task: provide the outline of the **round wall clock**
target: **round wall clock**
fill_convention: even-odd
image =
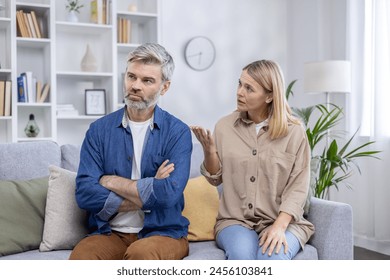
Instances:
[[[186,63],[193,69],[198,71],[202,71],[207,69],[214,63],[215,59],[216,52],[215,47],[212,41],[206,37],[202,36],[198,36],[193,38],[189,41],[185,47],[185,53],[184,51],[185,59]]]

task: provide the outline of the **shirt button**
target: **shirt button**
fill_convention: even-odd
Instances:
[[[253,208],[253,204],[251,203],[249,203],[248,206],[249,209],[252,209]]]
[[[253,156],[257,155],[257,150],[255,148],[253,151],[252,149],[252,154]]]
[[[251,182],[255,182],[255,177],[253,175],[250,179]]]
[[[129,162],[131,160],[131,156],[128,156],[127,160],[128,158]]]

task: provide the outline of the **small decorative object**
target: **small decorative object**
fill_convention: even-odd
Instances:
[[[67,11],[68,9],[68,13],[67,20],[71,22],[78,22],[78,18],[76,13],[80,13],[79,9],[85,6],[81,4],[79,0],[67,0],[68,4],[66,6]]]
[[[208,69],[214,63],[216,54],[216,50],[214,45],[212,41],[206,37],[202,36],[198,36],[193,38],[189,41],[185,47],[185,52],[184,54],[186,63],[194,70],[201,71]]]
[[[87,72],[96,72],[97,68],[97,62],[95,57],[90,48],[89,44],[87,44],[86,52],[85,53],[82,59],[81,64],[81,70]]]
[[[29,120],[25,128],[25,134],[29,137],[36,137],[39,133],[40,130],[35,120],[34,115],[35,114],[30,114],[29,116]]]
[[[128,11],[133,12],[137,12],[137,5],[135,4],[130,4],[128,7]]]
[[[105,90],[103,89],[89,89],[85,90],[85,111],[86,115],[105,115],[106,111]]]

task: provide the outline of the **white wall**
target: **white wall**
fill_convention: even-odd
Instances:
[[[256,59],[273,59],[280,63],[285,75],[286,84],[295,79],[299,79],[294,88],[294,96],[289,101],[292,106],[303,107],[325,102],[325,95],[310,95],[303,92],[303,68],[305,62],[312,61],[346,59],[346,16],[347,0],[199,0],[183,5],[183,0],[164,0],[162,7],[162,43],[173,55],[176,62],[176,68],[171,89],[162,100],[161,106],[191,125],[201,125],[212,130],[216,121],[236,108],[235,97],[237,81],[243,66]],[[388,253],[390,249],[386,236],[376,236],[375,231],[380,227],[390,227],[386,222],[386,213],[381,213],[380,208],[384,206],[374,204],[374,196],[380,196],[370,184],[369,168],[378,164],[385,164],[384,160],[380,162],[369,160],[360,161],[362,175],[356,173],[349,181],[354,189],[343,188],[339,191],[332,191],[331,200],[349,203],[353,207],[355,244],[367,248]],[[217,58],[215,63],[210,69],[203,72],[192,71],[185,63],[183,53],[186,42],[192,37],[198,35],[207,36],[213,40],[217,49]],[[345,94],[331,95],[332,102],[346,109]],[[341,129],[345,129],[345,123],[341,123]]]
[[[168,111],[180,118],[189,125],[200,125],[213,131],[216,120],[236,109],[236,87],[241,70],[246,64],[259,59],[270,59],[278,61],[282,68],[286,70],[287,57],[286,0],[200,0],[194,1],[172,0],[164,0],[162,4],[162,27],[161,42],[174,57],[176,66],[171,88],[161,100],[161,106]],[[185,63],[183,54],[185,45],[189,39],[198,35],[207,36],[214,42],[216,49],[216,59],[214,65],[206,71],[200,72],[190,69]]]

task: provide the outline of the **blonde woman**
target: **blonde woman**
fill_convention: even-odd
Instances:
[[[297,119],[292,116],[290,108],[285,98],[283,75],[278,64],[272,61],[259,60],[244,67],[238,82],[237,97],[237,110],[218,121],[215,127],[214,135],[200,127],[193,126],[191,129],[203,147],[204,161],[201,167],[201,172],[211,184],[217,186],[223,183],[223,190],[215,230],[217,245],[226,252],[226,259],[292,259],[304,246],[314,232],[314,226],[303,217],[303,210],[309,186],[310,150],[304,128]]]

